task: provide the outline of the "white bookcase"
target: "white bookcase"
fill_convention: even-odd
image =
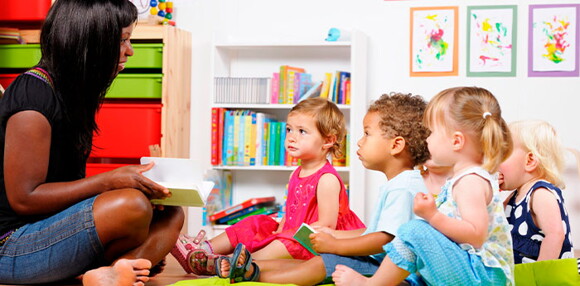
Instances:
[[[350,206],[364,221],[365,195],[365,171],[356,154],[358,140],[363,133],[362,120],[366,111],[367,37],[359,31],[353,31],[352,41],[346,42],[229,42],[216,42],[212,49],[212,72],[210,95],[212,99],[208,108],[217,107],[232,109],[246,109],[273,114],[279,121],[284,121],[289,110],[294,105],[288,104],[213,104],[214,92],[213,77],[271,77],[273,72],[278,72],[281,65],[287,65],[305,68],[306,72],[312,74],[313,80],[322,80],[325,72],[351,71],[351,105],[338,105],[345,116],[350,137],[350,166],[336,168],[343,179],[350,187]],[[282,202],[285,188],[291,172],[296,167],[274,166],[213,166],[214,169],[225,169],[233,171],[233,203],[239,203],[252,197],[276,196],[277,202]],[[211,237],[224,230],[222,225],[207,229]],[[204,124],[211,125],[211,119],[207,118]],[[211,152],[201,149],[195,152]],[[202,140],[211,140],[209,135]]]

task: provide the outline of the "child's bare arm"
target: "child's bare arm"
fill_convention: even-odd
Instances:
[[[341,188],[341,184],[337,177],[332,174],[327,173],[320,177],[316,193],[318,204],[318,220],[310,225],[316,226],[325,226],[333,229],[336,228],[336,224],[338,219],[339,203],[339,196]]]
[[[285,216],[283,216],[276,231],[273,232],[273,234],[277,234],[282,232],[284,226],[285,220]]]
[[[533,218],[538,227],[544,232],[545,236],[541,244],[538,261],[543,260],[558,259],[560,254],[565,236],[559,207],[555,197],[550,191],[544,188],[539,188],[533,192],[531,202]]]
[[[457,219],[449,217],[440,212],[436,209],[432,195],[419,193],[416,197],[414,209],[417,214],[425,219],[436,229],[457,243],[467,243],[477,248],[482,246],[487,236],[488,219],[488,215],[486,207],[488,200],[488,193],[492,193],[488,182],[482,178],[476,175],[467,175],[459,180],[453,187],[453,195],[456,202],[462,219]]]
[[[363,256],[376,254],[384,252],[383,246],[391,241],[395,237],[385,232],[375,232],[365,235],[352,238],[342,239],[338,239],[327,233],[315,233],[310,235],[313,246],[316,251],[322,253],[330,253],[345,256]]]

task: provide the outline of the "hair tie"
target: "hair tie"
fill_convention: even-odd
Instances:
[[[492,115],[492,113],[488,112],[484,112],[483,115],[483,119],[486,119],[487,117]]]

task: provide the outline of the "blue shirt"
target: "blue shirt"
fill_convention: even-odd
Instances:
[[[422,177],[419,170],[404,171],[399,174],[380,187],[379,197],[372,213],[370,221],[366,230],[363,235],[375,232],[385,232],[396,237],[398,228],[403,224],[411,220],[416,218],[413,209],[413,203],[415,195],[420,192],[428,193]],[[384,252],[379,254],[371,255],[375,259],[380,262],[387,254]]]

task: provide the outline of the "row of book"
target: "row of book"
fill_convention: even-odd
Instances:
[[[270,103],[270,85],[271,79],[266,77],[250,77],[246,78],[236,77],[214,77],[215,99],[215,103],[253,104],[265,104]]]
[[[328,98],[328,100],[338,104],[350,104],[351,77],[350,72],[340,71],[334,73],[325,73],[323,81],[312,81],[311,74],[306,73],[304,68],[295,67],[283,65],[278,73],[274,73],[271,82],[271,103],[288,104],[295,104],[307,98],[316,97]]]
[[[20,33],[19,29],[15,28],[4,27],[0,27],[0,44],[25,44],[25,42]]]
[[[273,116],[265,113],[248,110],[243,110],[219,108],[212,108],[211,129],[211,165],[236,166],[299,166],[299,160],[291,156],[286,152],[284,144],[286,133],[286,123],[275,120]],[[333,159],[333,163],[338,166],[345,166],[348,158],[341,158]],[[343,150],[346,156],[348,139],[346,140]]]
[[[225,224],[232,225],[242,220],[247,217],[260,214],[267,215],[275,215],[281,207],[275,204],[275,196],[270,197],[253,198],[220,211],[209,216],[209,221],[216,224]]]
[[[351,88],[350,72],[340,71],[333,73],[325,73],[322,81],[313,81],[311,74],[305,72],[305,69],[286,65],[282,65],[279,72],[273,73],[272,78],[262,77],[214,77],[214,102],[219,103],[242,104],[295,104],[307,98],[316,97],[328,98],[328,100],[338,104],[350,104]]]

